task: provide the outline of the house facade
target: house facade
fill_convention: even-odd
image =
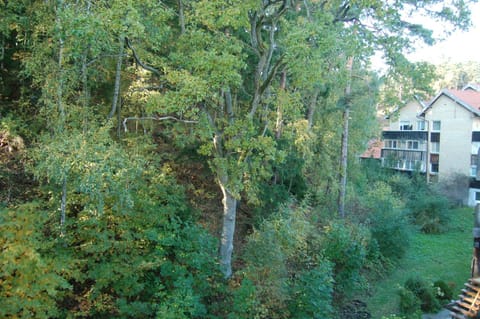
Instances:
[[[462,199],[464,203],[472,206],[480,202],[480,184],[477,180],[477,165],[480,142],[480,87],[476,85],[470,85],[461,90],[443,90],[426,104],[417,99],[410,102],[398,112],[398,117],[391,119],[382,134],[383,144],[381,155],[383,165],[395,169],[405,171],[417,171],[425,173],[428,181],[436,180],[446,183],[463,178],[468,180],[468,189]]]

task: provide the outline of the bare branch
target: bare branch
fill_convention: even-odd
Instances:
[[[163,85],[159,85],[157,86],[149,86],[133,88],[129,91],[132,92],[142,92],[147,91],[160,90],[164,89],[164,87]]]
[[[160,121],[167,120],[171,120],[185,123],[189,124],[198,123],[198,121],[194,120],[187,120],[179,119],[175,117],[171,116],[157,117],[159,116],[147,116],[145,117],[130,117],[124,118],[123,123],[124,131],[126,132],[128,131],[127,126],[127,122],[130,120],[135,120],[139,121],[148,120]]]
[[[127,38],[125,38],[126,43],[129,49],[131,49],[133,56],[137,64],[141,66],[144,69],[156,74],[156,75],[161,76],[162,74],[162,72],[155,68],[148,65],[147,65],[140,60],[135,50],[132,46],[129,39]]]

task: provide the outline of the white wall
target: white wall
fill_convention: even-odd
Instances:
[[[480,189],[470,188],[469,191],[468,202],[468,206],[472,207],[476,206],[476,204],[480,203],[480,201],[476,201],[475,199],[476,197],[476,193],[479,192],[480,192]]]
[[[421,105],[418,101],[414,100],[409,102],[398,111],[399,114],[395,114],[391,116],[389,124],[388,130],[392,130],[396,131],[399,130],[399,125],[400,121],[404,121],[406,120],[410,121],[413,126],[413,130],[417,130],[417,121],[420,120],[416,117],[422,109]]]
[[[470,172],[472,146],[471,141],[473,122],[473,114],[469,111],[444,95],[437,99],[430,109],[427,111],[426,118],[431,121],[441,121],[440,140],[439,165],[439,180],[445,179],[454,174],[463,174],[469,176]]]

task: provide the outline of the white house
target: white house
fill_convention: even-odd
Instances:
[[[480,85],[468,85],[461,90],[453,90],[445,89],[440,92],[428,103],[423,103],[418,100],[413,100],[399,110],[399,117],[389,122],[382,135],[384,144],[381,153],[383,165],[399,170],[412,171],[416,170],[427,174],[427,179],[446,182],[462,176],[470,178],[468,194],[464,195],[463,202],[472,206],[480,202],[480,184],[477,180],[477,162],[480,143]]]

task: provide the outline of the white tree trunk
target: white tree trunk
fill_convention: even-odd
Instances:
[[[348,144],[348,140],[349,118],[349,109],[348,107],[344,110],[343,117],[343,131],[342,136],[341,157],[340,180],[339,199],[338,197],[339,214],[341,218],[345,218],[345,200],[346,194],[347,174]]]
[[[225,278],[229,278],[232,274],[232,264],[231,266],[233,247],[233,243],[235,227],[236,213],[237,201],[236,199],[226,186],[226,178],[222,178],[222,180],[219,180],[219,185],[222,191],[223,195],[222,203],[223,205],[223,224],[221,237],[220,250],[220,258],[221,270]]]
[[[60,236],[63,238],[65,235],[65,228],[66,216],[67,196],[67,179],[66,174],[63,178],[62,185],[62,190],[61,207],[60,226]]]
[[[116,72],[114,89],[114,93],[112,103],[111,110],[108,116],[109,120],[110,119],[114,116],[117,109],[118,101],[119,101],[120,89],[121,74],[122,66],[123,54],[125,42],[125,37],[121,36],[119,38],[119,51],[117,59],[116,68]]]
[[[343,113],[343,128],[341,150],[341,154],[339,190],[338,205],[339,214],[341,218],[345,218],[345,202],[346,194],[347,176],[348,142],[349,126],[349,122],[351,102],[351,86],[353,67],[354,57],[349,57],[347,64],[347,71],[349,72],[345,92],[345,96],[346,102],[345,109]]]

